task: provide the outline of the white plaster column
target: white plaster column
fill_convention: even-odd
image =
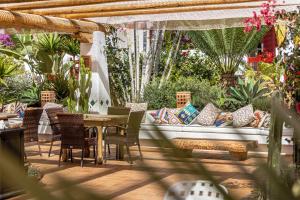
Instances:
[[[92,85],[91,94],[89,102],[94,102],[95,104],[89,110],[93,112],[98,112],[102,114],[107,113],[107,107],[111,105],[110,91],[109,82],[107,59],[105,52],[105,33],[97,31],[93,33],[93,43],[80,43],[80,55],[87,55],[91,56],[92,64],[91,71],[92,69]]]

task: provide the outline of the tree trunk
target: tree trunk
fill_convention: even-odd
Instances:
[[[180,31],[176,31],[176,35],[173,40],[171,48],[168,55],[164,70],[160,81],[159,87],[160,89],[162,85],[165,80],[166,75],[169,65],[170,64],[174,49],[180,34]]]
[[[134,69],[132,58],[132,40],[131,40],[129,35],[128,32],[126,32],[128,48],[128,56],[129,64],[130,70],[129,68],[130,73],[131,85],[131,97],[130,99],[132,102],[135,97],[135,90],[136,92],[135,86]]]
[[[144,90],[147,84],[149,83],[150,79],[153,69],[153,61],[155,52],[157,45],[157,43],[159,35],[159,31],[154,31],[155,34],[154,39],[151,43],[151,46],[146,55],[144,59],[144,65],[143,69],[145,69],[145,71],[141,74],[143,74],[142,77],[141,89],[140,94],[141,98],[143,98]]]
[[[140,61],[139,44],[139,33],[138,35],[137,30],[135,27],[134,32],[134,36],[135,52],[135,68],[136,66],[135,73],[136,71],[135,78],[135,89],[136,87],[134,102],[138,101],[139,97],[140,85]]]
[[[160,58],[161,49],[163,44],[165,31],[165,27],[163,30],[159,31],[159,37],[157,43],[157,47],[155,51],[153,62],[153,67],[154,71],[153,75],[155,78],[158,74],[159,69],[158,69]]]
[[[177,42],[176,49],[173,56],[172,62],[169,69],[168,73],[166,77],[166,80],[169,80],[172,70],[173,66],[173,62],[174,62],[177,56],[179,50],[182,34],[181,32],[180,34]]]

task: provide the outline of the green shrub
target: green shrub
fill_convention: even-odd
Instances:
[[[262,97],[264,98],[257,99],[253,101],[253,105],[254,109],[266,111],[271,112],[271,97]]]
[[[212,86],[207,80],[199,80],[195,78],[191,77],[181,77],[174,81],[166,81],[159,89],[159,80],[155,80],[145,88],[144,99],[148,104],[148,109],[157,109],[165,107],[176,107],[176,92],[181,91],[188,91],[192,92],[192,102],[195,107],[202,108],[209,102],[215,103],[214,104],[219,107],[222,107],[224,102],[224,96],[225,92],[220,86],[216,85]]]

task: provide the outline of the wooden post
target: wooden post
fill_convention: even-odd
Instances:
[[[269,169],[275,172],[278,177],[280,174],[280,164],[281,152],[282,140],[283,124],[283,120],[278,111],[277,107],[282,105],[282,99],[279,93],[280,92],[278,92],[273,95],[272,100],[271,124],[269,135],[268,157],[268,165]],[[277,194],[276,196],[277,191],[273,184],[271,180],[268,180],[267,189],[267,194],[270,200],[271,199],[276,199]]]

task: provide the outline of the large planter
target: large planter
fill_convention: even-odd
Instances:
[[[224,88],[225,86],[225,88],[234,87],[237,83],[237,78],[233,73],[229,73],[227,74],[222,74],[221,77],[221,82]]]

